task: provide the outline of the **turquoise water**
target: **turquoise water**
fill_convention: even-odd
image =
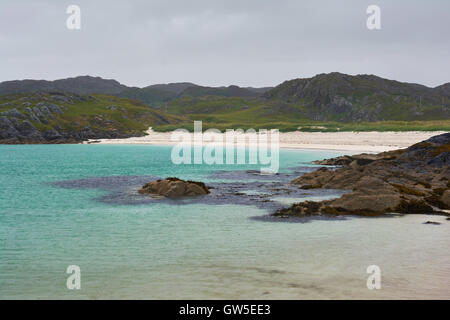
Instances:
[[[52,183],[77,179],[117,176],[171,176],[208,182],[221,181],[210,174],[222,170],[259,169],[255,166],[173,165],[170,160],[170,147],[134,145],[26,145],[22,146],[0,146],[0,298],[13,299],[21,298],[90,299],[129,298],[133,299],[264,298],[450,298],[449,222],[442,218],[431,218],[443,224],[437,226],[421,224],[430,217],[416,215],[407,217],[378,219],[352,218],[345,220],[313,220],[307,223],[269,222],[252,218],[270,213],[262,208],[228,203],[217,205],[203,203],[183,204],[154,202],[145,204],[125,204],[101,201],[109,190],[93,188],[62,188]],[[280,150],[280,169],[282,173],[316,159],[337,156],[338,152]],[[366,286],[366,266],[379,264],[383,275],[382,290],[368,290]],[[81,290],[68,290],[66,286],[66,267],[77,264],[81,269]],[[289,199],[280,198],[281,203],[289,203]]]

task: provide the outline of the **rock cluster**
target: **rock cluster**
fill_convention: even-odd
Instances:
[[[158,195],[170,198],[175,198],[179,197],[192,196],[204,195],[209,193],[209,190],[204,183],[200,182],[192,181],[187,181],[176,178],[165,178],[167,179],[153,181],[146,184],[139,190],[139,193],[144,194],[154,195]]]
[[[341,165],[340,169],[324,167],[296,178],[291,183],[303,189],[313,189],[317,188],[332,189],[346,189],[352,191],[337,199],[318,202],[306,202],[295,204],[289,208],[279,210],[273,215],[280,216],[331,215],[380,215],[391,212],[404,213],[449,214],[441,210],[450,210],[450,132],[434,137],[405,149],[381,153],[377,155],[367,155],[347,156],[321,161],[320,164],[335,165]]]

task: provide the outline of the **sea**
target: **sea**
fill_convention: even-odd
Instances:
[[[418,215],[391,215],[379,218],[358,217],[289,219],[273,218],[269,213],[299,201],[327,199],[340,196],[343,190],[301,190],[288,184],[290,180],[317,167],[311,161],[341,155],[345,152],[317,150],[280,150],[280,169],[277,175],[260,174],[258,165],[241,164],[219,165],[172,164],[170,146],[77,144],[71,145],[0,145],[0,299],[450,299],[450,223],[445,217]],[[211,194],[190,199],[165,199],[141,195],[136,191],[146,182],[166,176],[205,182],[211,189]],[[80,271],[76,274],[79,288],[73,287],[73,265]],[[373,287],[374,275],[380,285]],[[430,220],[441,224],[423,224]]]

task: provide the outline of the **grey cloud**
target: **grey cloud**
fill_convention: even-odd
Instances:
[[[324,72],[338,71],[352,74],[369,73],[389,78],[435,86],[449,81],[450,61],[450,43],[447,38],[450,28],[450,2],[442,0],[429,1],[409,0],[388,1],[384,0],[313,0],[309,1],[291,0],[280,1],[270,0],[194,0],[106,1],[102,0],[44,1],[3,0],[0,5],[0,81],[26,78],[53,79],[86,74],[117,79],[125,84],[142,86],[162,82],[189,81],[207,85],[226,85],[233,84],[258,86],[275,85],[287,79],[310,76]],[[369,32],[365,25],[367,7],[370,3],[381,6],[382,30]],[[82,13],[82,30],[70,31],[66,29],[66,9],[69,4],[80,5]]]

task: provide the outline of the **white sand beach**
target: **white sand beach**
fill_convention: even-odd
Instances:
[[[279,133],[279,142],[280,148],[299,149],[334,150],[341,151],[364,152],[380,152],[404,148],[439,134],[446,133],[442,131],[424,132],[420,131],[400,132],[303,132],[298,131],[294,132]],[[91,140],[84,143],[115,144],[138,144],[161,145],[174,145],[179,142],[171,140],[172,132],[156,132],[149,128],[146,136],[121,139],[107,139]]]

